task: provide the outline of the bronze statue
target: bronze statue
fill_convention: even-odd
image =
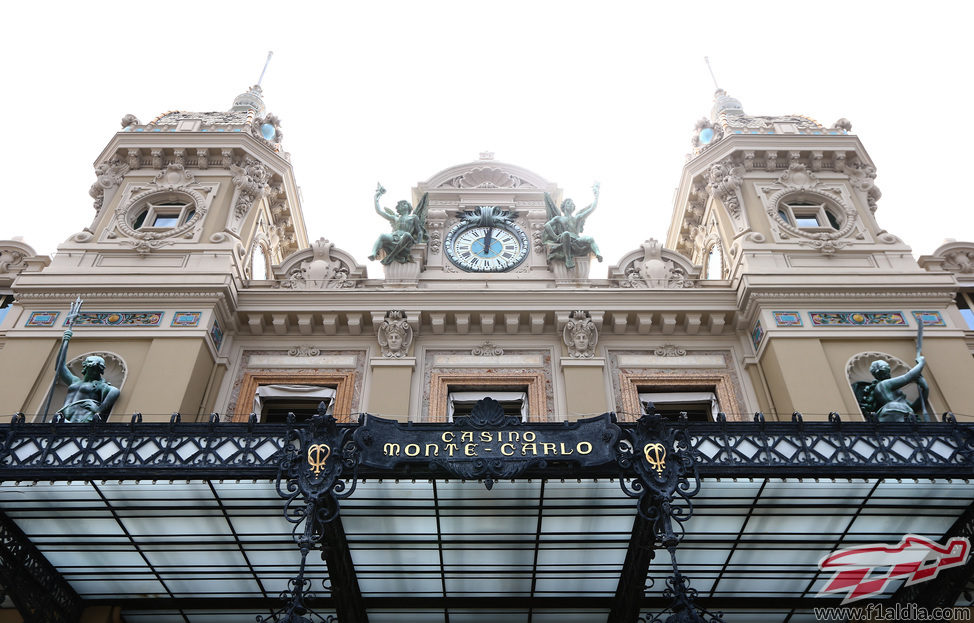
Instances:
[[[409,202],[404,200],[398,202],[395,212],[387,208],[381,208],[379,204],[379,198],[387,191],[378,183],[374,198],[375,210],[380,216],[389,221],[392,227],[392,232],[380,235],[375,243],[371,254],[368,259],[376,260],[382,252],[381,264],[388,265],[394,261],[404,263],[412,261],[410,250],[413,245],[425,242],[427,234],[425,224],[428,205],[428,194],[425,194],[414,210]]]
[[[586,218],[596,208],[599,196],[599,183],[594,183],[593,188],[594,200],[590,205],[574,215],[575,205],[572,199],[563,200],[560,211],[549,194],[545,193],[546,209],[548,220],[545,224],[542,240],[547,251],[549,261],[554,260],[563,260],[567,269],[575,268],[575,257],[586,257],[593,255],[601,262],[603,258],[593,238],[581,235]]]
[[[926,411],[925,406],[929,390],[928,384],[921,375],[926,360],[922,355],[918,355],[916,365],[902,376],[892,377],[889,363],[882,360],[874,360],[869,369],[875,380],[870,383],[862,382],[854,383],[853,387],[860,405],[864,413],[873,414],[879,422],[896,422],[905,421],[908,415],[924,415]],[[919,394],[918,398],[911,403],[900,389],[908,384],[916,382]]]
[[[103,422],[107,418],[121,391],[102,378],[106,364],[102,357],[93,355],[86,357],[82,365],[82,379],[76,376],[67,368],[65,355],[73,333],[69,328],[63,335],[61,349],[58,359],[60,363],[57,372],[62,381],[69,387],[64,405],[56,413],[61,414],[67,422],[82,423],[92,421],[97,414]]]

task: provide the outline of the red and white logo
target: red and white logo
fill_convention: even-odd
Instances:
[[[951,538],[946,545],[941,545],[921,536],[911,534],[906,536],[897,544],[873,544],[858,546],[836,551],[823,558],[819,563],[819,568],[824,571],[835,571],[818,596],[847,593],[842,604],[881,594],[889,583],[895,579],[907,577],[906,586],[928,581],[936,577],[940,571],[965,564],[968,558],[970,547],[969,539],[962,537]]]

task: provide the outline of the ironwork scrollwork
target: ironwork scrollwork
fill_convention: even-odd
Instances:
[[[300,550],[301,560],[297,575],[288,582],[288,587],[279,595],[284,605],[267,618],[257,616],[257,622],[294,623],[335,622],[335,617],[316,614],[305,604],[316,597],[311,590],[312,580],[305,576],[308,554],[321,543],[325,525],[338,517],[340,500],[349,497],[356,488],[359,457],[357,446],[348,428],[339,430],[333,416],[326,413],[326,405],[322,402],[307,426],[296,426],[294,413],[289,413],[287,418],[288,428],[286,441],[280,461],[276,483],[277,492],[285,501],[283,513],[286,520],[293,524],[292,535]],[[342,476],[351,471],[348,486]],[[327,585],[322,581],[323,588],[328,591]]]
[[[688,430],[686,416],[682,415],[678,424],[666,423],[659,414],[651,413],[642,416],[628,433],[628,438],[619,443],[617,461],[624,472],[635,471],[636,478],[627,483],[625,478],[620,478],[620,484],[624,494],[637,499],[637,511],[640,517],[652,526],[656,547],[666,549],[670,556],[672,575],[667,578],[663,596],[671,603],[667,609],[649,618],[640,617],[641,623],[722,623],[722,613],[711,614],[695,606],[696,591],[681,573],[677,561],[676,548],[685,534],[684,523],[693,516],[692,498],[700,491],[701,483],[695,462],[694,447]]]

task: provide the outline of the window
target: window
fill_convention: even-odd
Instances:
[[[326,413],[332,414],[334,409],[336,391],[335,387],[311,385],[272,384],[258,386],[254,395],[253,412],[259,415],[259,422],[272,423],[286,423],[288,413],[294,413],[298,420],[308,419],[317,413],[319,405],[323,402],[326,406]]]
[[[268,277],[267,272],[267,258],[266,253],[262,245],[256,243],[252,251],[251,264],[251,278],[257,280],[265,279]]]
[[[450,421],[454,418],[469,415],[477,401],[488,396],[500,402],[506,413],[521,417],[523,421],[544,421],[550,411],[545,390],[546,383],[543,372],[510,372],[481,370],[461,373],[432,372],[430,392],[426,421],[441,422]]]
[[[466,387],[456,387],[450,386],[447,401],[447,415],[448,421],[452,421],[456,418],[470,415],[477,402],[485,398],[489,397],[500,403],[506,415],[519,417],[523,421],[527,421],[528,407],[527,386],[505,388],[501,386],[488,388]]]
[[[0,296],[0,325],[9,311],[10,307],[13,302],[13,295],[9,293],[2,293]]]
[[[668,419],[678,419],[681,413],[686,413],[689,421],[715,421],[720,410],[716,396],[713,391],[679,392],[653,392],[639,392],[639,400],[643,408],[643,413],[649,413],[649,405],[653,405],[653,410]]]
[[[778,212],[778,217],[788,224],[803,229],[821,229],[840,230],[841,226],[837,213],[824,202],[819,202],[804,200],[782,202]]]
[[[719,244],[715,243],[710,247],[707,258],[706,279],[723,279],[723,266],[722,253]]]
[[[339,422],[348,422],[353,405],[352,398],[354,391],[354,371],[316,372],[279,370],[275,371],[245,371],[239,382],[240,391],[232,401],[234,420],[246,422],[252,412],[259,414],[261,422],[284,422],[289,411],[307,417],[316,413],[320,402],[325,401],[328,409]]]
[[[958,307],[967,325],[968,329],[974,330],[974,291],[958,291],[956,301]]]
[[[142,209],[136,210],[132,225],[133,229],[143,231],[175,228],[187,224],[196,214],[193,201],[176,196],[171,196],[159,201],[147,201]]]

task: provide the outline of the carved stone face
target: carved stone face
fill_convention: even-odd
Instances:
[[[590,341],[590,339],[587,331],[579,330],[573,335],[573,342],[576,350],[580,352],[584,352],[588,350]]]
[[[403,345],[403,336],[399,333],[395,331],[387,332],[387,340],[389,351],[396,352],[400,351]]]

